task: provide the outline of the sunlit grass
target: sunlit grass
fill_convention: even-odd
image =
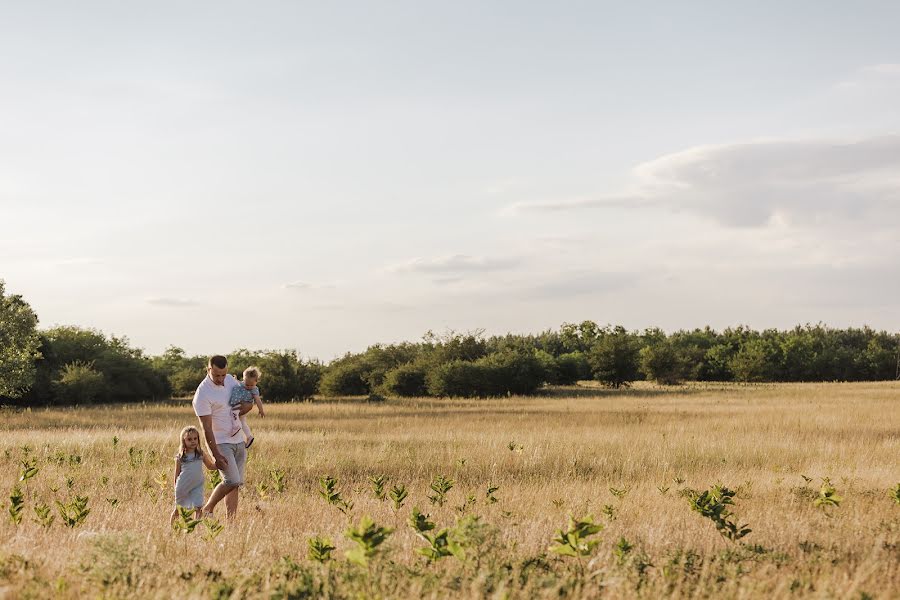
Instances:
[[[173,459],[181,426],[195,422],[189,403],[1,412],[0,481],[5,507],[15,485],[24,492],[22,524],[15,525],[5,509],[0,527],[0,593],[40,596],[51,589],[62,596],[207,597],[290,595],[291,590],[338,597],[375,596],[534,596],[675,597],[748,596],[896,597],[900,590],[900,508],[890,492],[900,481],[900,384],[878,384],[694,385],[668,389],[645,385],[620,392],[582,387],[554,390],[544,397],[485,400],[392,400],[383,405],[346,401],[270,406],[265,419],[251,415],[255,441],[238,519],[214,539],[203,540],[203,526],[187,536],[170,530]],[[424,540],[407,523],[415,506],[440,528],[453,527],[464,514],[476,514],[486,526],[479,552],[468,551],[465,564],[449,554],[432,564],[419,552]],[[736,491],[732,512],[754,530],[738,543],[724,540],[709,520],[692,511],[685,489],[704,490],[719,482]],[[570,514],[577,519],[591,515],[604,526],[584,559],[562,556],[548,549]],[[393,531],[363,567],[343,558],[356,545],[343,534],[365,515]],[[33,506],[70,502],[77,496],[88,497],[90,513],[76,526],[66,528],[59,517],[44,527]],[[307,558],[309,537],[334,542],[333,560],[323,565]],[[333,476],[349,511],[327,502],[319,492],[321,476]],[[815,501],[827,476],[841,499],[840,506],[817,507]],[[454,482],[443,504],[429,500],[437,477]],[[398,511],[388,493],[397,484],[409,493]],[[39,471],[20,483],[22,461],[32,461]],[[383,500],[377,498],[370,477],[384,475]]]

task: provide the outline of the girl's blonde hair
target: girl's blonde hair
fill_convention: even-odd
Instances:
[[[179,438],[179,446],[180,448],[176,458],[183,461],[185,459],[187,451],[184,443],[185,435],[192,432],[197,434],[199,442],[202,442],[202,438],[199,431],[196,426],[190,425],[182,428]],[[197,456],[203,456],[202,444],[198,443],[198,445],[195,451]]]
[[[246,381],[246,378],[250,377],[258,380],[261,376],[261,371],[259,367],[253,366],[248,366],[243,372],[243,377]]]

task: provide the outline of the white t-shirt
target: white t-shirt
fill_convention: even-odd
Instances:
[[[243,443],[242,432],[239,427],[234,435],[230,434],[234,430],[232,411],[229,402],[231,391],[235,386],[242,385],[230,374],[226,376],[223,386],[216,386],[208,375],[204,379],[196,390],[192,403],[195,413],[198,417],[211,415],[214,436],[217,444],[222,443]]]

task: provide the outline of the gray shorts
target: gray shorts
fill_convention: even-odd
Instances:
[[[219,471],[225,484],[239,486],[244,484],[244,475],[247,455],[246,448],[244,443],[221,443],[217,445],[220,451],[228,463],[225,469]]]

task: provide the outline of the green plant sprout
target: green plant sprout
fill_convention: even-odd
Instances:
[[[387,494],[385,487],[387,480],[386,475],[377,475],[369,477],[369,480],[372,486],[372,491],[375,498],[382,501],[386,500]]]
[[[10,505],[8,511],[11,521],[17,525],[21,523],[25,498],[23,493],[19,486],[15,486],[12,491],[9,497],[10,501]]]
[[[446,478],[442,475],[434,476],[434,478],[429,488],[435,493],[428,496],[431,503],[442,507],[446,501],[446,495],[454,486],[454,481]]]
[[[86,496],[76,496],[66,504],[59,501],[56,502],[59,514],[63,523],[66,527],[73,528],[83,523],[90,512],[87,506],[89,498]]]
[[[728,520],[733,515],[727,507],[734,505],[733,500],[735,492],[723,486],[717,485],[698,494],[693,494],[690,500],[691,509],[712,520],[717,530],[723,538],[736,542],[753,531],[745,525],[738,526],[735,521]]]
[[[549,548],[550,551],[559,555],[579,558],[590,555],[598,544],[600,540],[590,540],[586,539],[604,530],[603,524],[594,522],[594,518],[590,515],[577,520],[570,515],[568,519],[567,530],[558,529]]]
[[[393,531],[393,529],[376,525],[368,515],[364,515],[356,527],[350,526],[345,532],[345,536],[357,545],[344,553],[349,561],[364,567],[368,567],[369,561],[379,550],[379,548]]]
[[[403,506],[404,500],[408,497],[408,492],[403,484],[399,484],[392,487],[390,491],[389,496],[393,503],[394,510],[399,510]]]
[[[330,539],[317,536],[307,540],[307,558],[323,564],[332,559],[331,553],[335,550],[335,547]]]
[[[319,482],[320,486],[319,493],[328,503],[336,507],[344,514],[349,514],[353,507],[353,503],[342,498],[341,493],[337,488],[338,483],[336,479],[327,475],[320,478]]]

